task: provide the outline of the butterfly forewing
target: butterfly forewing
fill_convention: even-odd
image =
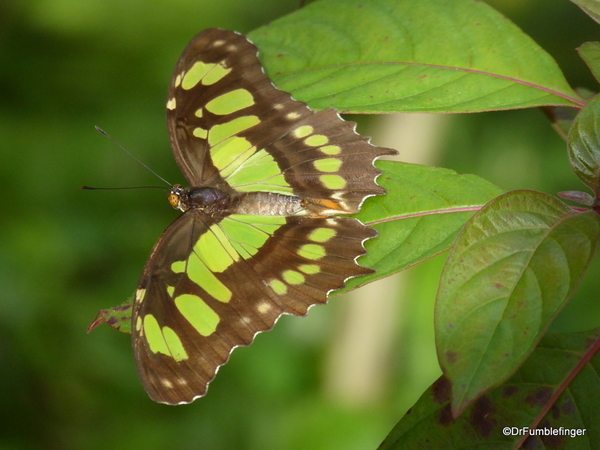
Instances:
[[[220,172],[227,164],[229,155],[223,143],[240,148],[249,135],[253,142],[259,145],[260,131],[268,128],[270,136],[285,132],[280,115],[274,108],[278,98],[289,101],[289,95],[275,89],[263,72],[257,56],[257,48],[244,37],[234,32],[216,29],[210,29],[196,36],[185,50],[176,67],[169,91],[167,105],[167,120],[172,149],[175,157],[190,186],[219,185]]]
[[[395,151],[376,147],[354,131],[354,123],[342,121],[334,110],[312,111],[305,104],[276,89],[263,72],[254,45],[237,33],[212,28],[192,39],[177,65],[168,94],[167,120],[174,157],[191,187],[216,188],[226,200],[207,207],[189,207],[162,235],[150,255],[135,296],[132,335],[138,373],[147,392],[155,401],[171,404],[188,403],[205,394],[219,367],[226,363],[233,348],[250,344],[257,333],[271,329],[281,314],[305,315],[311,305],[325,303],[329,293],[342,287],[348,278],[374,272],[355,262],[364,252],[364,241],[376,236],[376,231],[357,220],[332,215],[356,213],[366,198],[386,193],[375,181],[380,173],[372,163],[378,157]]]
[[[367,139],[354,132],[355,124],[341,120],[335,110],[312,111],[306,104],[295,100],[288,94],[275,88],[263,71],[257,56],[256,47],[240,34],[212,28],[202,33],[191,42],[177,65],[170,87],[167,111],[168,126],[175,158],[191,186],[231,187],[239,191],[265,191],[300,194],[307,198],[332,199],[336,204],[337,213],[355,214],[366,197],[383,194],[384,190],[375,184],[375,178],[381,173],[371,164],[374,158],[395,151],[370,145]]]

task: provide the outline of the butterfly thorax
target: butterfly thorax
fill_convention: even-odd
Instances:
[[[284,216],[300,214],[305,210],[306,202],[296,196],[270,192],[234,192],[228,193],[212,187],[195,187],[187,189],[180,185],[174,185],[168,195],[169,203],[175,208],[184,212],[193,209],[200,210],[207,213],[215,213],[219,212],[231,214],[265,215]]]
[[[177,184],[172,186],[171,190],[168,195],[169,202],[174,208],[179,209],[184,212],[193,209],[197,209],[208,212],[220,210],[226,210],[229,205],[231,200],[228,194],[215,188],[203,187],[187,189]]]

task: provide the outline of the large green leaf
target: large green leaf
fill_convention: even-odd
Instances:
[[[536,448],[584,449],[595,448],[600,440],[597,419],[600,415],[600,404],[597,400],[600,396],[600,357],[597,353],[600,346],[600,329],[581,333],[548,335],[542,339],[535,350],[515,375],[504,384],[482,397],[457,419],[453,419],[450,406],[451,388],[447,379],[443,376],[424,394],[405,417],[397,424],[378,450],[393,450],[425,448],[497,449]],[[557,434],[529,437],[520,432],[525,428],[554,429]]]
[[[498,187],[474,175],[460,175],[451,170],[398,162],[381,161],[376,165],[384,171],[377,182],[388,191],[386,195],[368,199],[357,217],[367,224],[375,227],[378,231],[379,237],[366,242],[367,255],[359,260],[361,264],[378,270],[375,274],[359,277],[349,281],[346,290],[359,286],[415,265],[448,249],[462,227],[472,214],[486,203],[503,192]]]
[[[366,113],[398,112],[468,112],[552,105],[578,106],[583,102],[569,86],[554,60],[515,25],[483,2],[467,0],[323,0],[311,4],[250,33],[249,37],[256,43],[267,72],[277,86],[317,109],[334,106],[343,112]]]
[[[459,413],[484,392],[501,383],[514,373],[531,352],[553,319],[576,289],[594,253],[600,234],[600,218],[593,212],[575,212],[555,198],[541,193],[529,191],[514,191],[496,198],[475,215],[463,229],[448,259],[441,278],[435,312],[435,323],[438,358],[443,371],[452,383],[453,412]]]
[[[569,132],[568,139],[568,151],[570,164],[577,176],[598,196],[600,192],[600,104],[600,99],[597,95],[582,109],[575,119]]]

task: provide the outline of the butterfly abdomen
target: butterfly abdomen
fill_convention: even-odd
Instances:
[[[270,192],[249,192],[236,195],[235,208],[232,208],[232,213],[252,215],[283,216],[288,216],[297,214],[301,212],[305,209],[305,201],[296,196]]]
[[[228,214],[265,215],[270,216],[288,216],[297,214],[305,210],[306,202],[296,196],[270,192],[227,193],[221,190],[210,187],[198,187],[185,189],[179,185],[174,185],[169,194],[169,201],[174,208],[186,211],[193,209],[199,210],[209,213],[215,213],[222,212]]]

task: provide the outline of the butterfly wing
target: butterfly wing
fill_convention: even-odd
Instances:
[[[217,29],[211,29],[197,35],[185,50],[176,68],[168,94],[167,119],[173,153],[190,186],[210,186],[225,190],[230,188],[246,192],[265,191],[292,194],[307,199],[328,200],[337,214],[352,214],[358,212],[361,204],[369,196],[385,194],[385,190],[374,181],[381,172],[373,166],[374,159],[383,155],[396,154],[395,150],[373,146],[366,138],[355,133],[355,123],[342,120],[335,110],[312,111],[305,103],[294,100],[290,95],[275,88],[263,71],[254,45],[243,36],[234,32]]]
[[[217,220],[200,211],[189,211],[176,220],[162,235],[152,252],[137,289],[134,305],[132,334],[138,372],[145,388],[154,401],[170,404],[188,403],[205,394],[219,367],[226,363],[234,347],[249,345],[257,333],[271,329],[281,314],[304,315],[312,305],[326,302],[328,293],[342,287],[347,278],[374,272],[355,263],[358,255],[364,254],[363,241],[377,235],[375,231],[354,219],[253,216],[234,215]]]

